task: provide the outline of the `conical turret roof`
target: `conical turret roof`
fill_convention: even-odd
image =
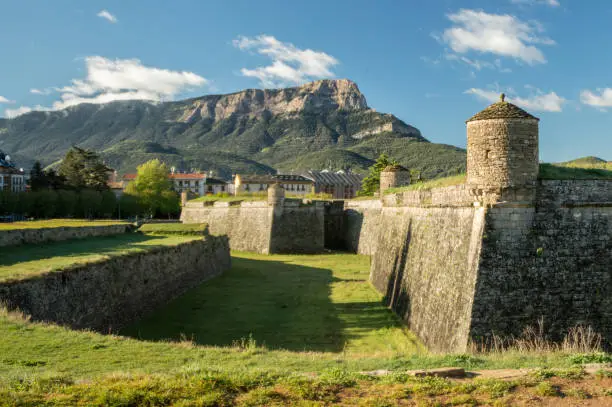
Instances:
[[[502,119],[533,119],[538,120],[540,119],[530,114],[524,110],[513,104],[505,101],[505,95],[502,94],[499,102],[493,104],[473,116],[468,120],[466,122],[481,120]]]

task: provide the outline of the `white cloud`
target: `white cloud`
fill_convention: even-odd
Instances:
[[[524,87],[532,92],[528,97],[519,97],[512,88],[507,88],[506,91],[508,93],[507,100],[525,109],[533,111],[556,112],[561,112],[564,104],[568,101],[565,98],[558,96],[555,92],[545,93],[538,89],[529,85]],[[465,93],[474,95],[481,99],[488,101],[492,103],[499,101],[500,95],[500,90],[488,90],[476,88],[470,88]]]
[[[557,7],[561,5],[560,4],[558,0],[511,0],[511,3],[516,4],[537,5],[545,5],[553,7]]]
[[[14,109],[6,109],[4,113],[6,118],[13,118],[23,114],[31,112],[33,109],[29,107],[26,106],[22,106]]]
[[[590,90],[584,90],[581,92],[580,99],[583,104],[598,108],[601,110],[605,111],[607,108],[612,107],[612,88],[599,88],[594,92]]]
[[[511,15],[505,15],[489,14],[482,11],[462,9],[456,13],[447,15],[454,25],[444,31],[441,40],[449,46],[455,53],[462,54],[474,51],[484,54],[488,53],[500,56],[511,57],[525,62],[531,65],[539,63],[547,63],[543,53],[536,45],[551,45],[555,42],[541,35],[543,31],[542,25],[535,21],[525,22]]]
[[[108,11],[106,10],[102,10],[96,15],[99,17],[105,19],[111,23],[117,23],[118,21],[116,17]]]
[[[261,35],[256,37],[247,37],[241,36],[233,41],[233,45],[243,51],[252,50],[257,53],[269,57],[272,61],[271,65],[252,69],[242,68],[241,72],[244,76],[257,78],[263,86],[268,87],[282,86],[292,84],[301,84],[316,79],[334,77],[332,68],[340,62],[326,53],[309,49],[300,49],[289,43],[279,41],[274,36]]]
[[[52,93],[53,89],[49,88],[42,89],[32,88],[31,90],[30,88],[30,93],[38,95],[48,95]]]
[[[6,104],[14,103],[14,101],[8,99],[8,98],[1,96],[0,97],[0,103],[8,103]]]
[[[38,106],[33,110],[57,110],[83,103],[91,103],[98,104],[121,100],[144,100],[157,101],[171,99],[182,92],[202,87],[208,83],[206,79],[192,72],[180,71],[174,71],[144,66],[138,59],[113,60],[98,56],[85,57],[85,64],[87,73],[85,79],[73,79],[71,85],[54,89],[61,93],[60,100],[53,103],[52,107],[48,108]],[[19,108],[5,111],[6,116],[14,116],[28,112],[29,107],[23,106]],[[34,88],[31,92],[37,91],[41,91]]]

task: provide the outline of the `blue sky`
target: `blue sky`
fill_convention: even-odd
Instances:
[[[266,86],[290,86],[320,78],[349,78],[357,83],[373,109],[390,113],[419,128],[430,141],[465,146],[465,120],[494,100],[502,90],[509,95],[509,99],[540,118],[540,154],[543,161],[561,161],[592,154],[612,161],[612,80],[610,72],[612,54],[610,50],[612,3],[606,0],[478,0],[384,1],[337,0],[281,1],[164,1],[0,0],[0,37],[4,39],[0,60],[0,115],[13,116],[29,109],[57,109],[84,101],[95,102],[132,98],[166,100]]]

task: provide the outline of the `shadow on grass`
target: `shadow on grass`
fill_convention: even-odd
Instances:
[[[251,339],[269,349],[285,349],[295,351],[339,352],[343,349],[346,341],[360,335],[360,332],[387,327],[394,324],[389,312],[379,302],[333,303],[331,299],[331,284],[337,280],[329,269],[310,267],[277,261],[239,258],[234,257],[232,269],[220,277],[200,285],[143,320],[123,330],[121,334],[145,340],[175,340],[187,339],[201,345],[228,346]]]
[[[107,253],[117,250],[123,250],[133,248],[137,248],[139,244],[156,239],[162,239],[163,236],[144,235],[139,233],[133,233],[102,237],[96,237],[84,239],[75,239],[58,242],[54,242],[39,244],[24,245],[4,248],[0,252],[0,267],[7,266],[25,262],[37,261],[57,257],[76,257],[93,255]],[[145,247],[152,248],[157,246],[149,244]]]

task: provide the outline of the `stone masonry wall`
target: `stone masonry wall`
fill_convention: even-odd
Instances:
[[[298,200],[285,200],[284,205],[273,207],[273,220],[270,232],[270,253],[318,253],[323,251],[324,247],[324,202],[314,202],[305,204]]]
[[[538,175],[538,121],[534,119],[490,119],[467,122],[467,162],[468,184],[483,187],[506,187],[534,185]]]
[[[0,247],[25,244],[33,244],[82,238],[114,235],[126,233],[133,227],[128,224],[112,224],[110,225],[75,227],[62,227],[50,228],[26,229],[4,230],[0,231]]]
[[[440,208],[384,207],[377,221],[376,245],[371,264],[371,282],[385,297],[386,303],[394,310],[432,351],[464,351],[469,339],[471,312],[477,273],[477,262],[484,217],[484,209],[462,208]]]
[[[222,273],[230,267],[228,238],[208,236],[205,240],[198,240],[174,246],[156,248],[150,251],[128,254],[87,264],[76,264],[61,271],[44,274],[21,280],[0,283],[0,299],[11,309],[19,309],[36,320],[53,322],[79,329],[91,329],[106,333],[136,320],[200,283]]]
[[[603,336],[608,346],[612,345],[612,181],[543,181],[539,188],[535,207],[495,207],[488,211],[479,269],[479,274],[475,297],[471,335],[476,340],[487,340],[492,332],[501,336],[520,335],[526,326],[536,326],[541,319],[546,331],[552,340],[559,340],[575,325],[590,326]]]
[[[353,201],[345,203],[347,246],[354,252],[372,255],[371,280],[375,287],[385,295],[388,303],[432,350],[464,351],[469,341],[487,341],[493,333],[503,337],[520,335],[526,327],[536,325],[541,318],[550,339],[559,340],[575,325],[588,325],[603,335],[607,346],[612,343],[612,181],[538,181],[535,204],[498,204],[488,208],[475,206],[468,190],[462,186],[430,191],[413,191],[384,197],[383,201]]]
[[[209,231],[212,235],[228,235],[232,250],[249,251],[266,254],[270,253],[270,233],[272,226],[272,209],[264,200],[254,202],[244,202],[236,205],[226,202],[216,202],[212,206],[202,202],[190,202],[182,208],[181,219],[182,223],[208,223]]]
[[[222,202],[216,202],[212,205],[206,205],[201,202],[190,202],[182,209],[181,220],[185,223],[208,223],[211,235],[228,235],[232,250],[249,251],[265,254],[278,253],[316,253],[324,250],[324,206],[323,202],[304,203],[299,200],[285,199],[283,205],[271,205],[264,201],[234,203]]]

